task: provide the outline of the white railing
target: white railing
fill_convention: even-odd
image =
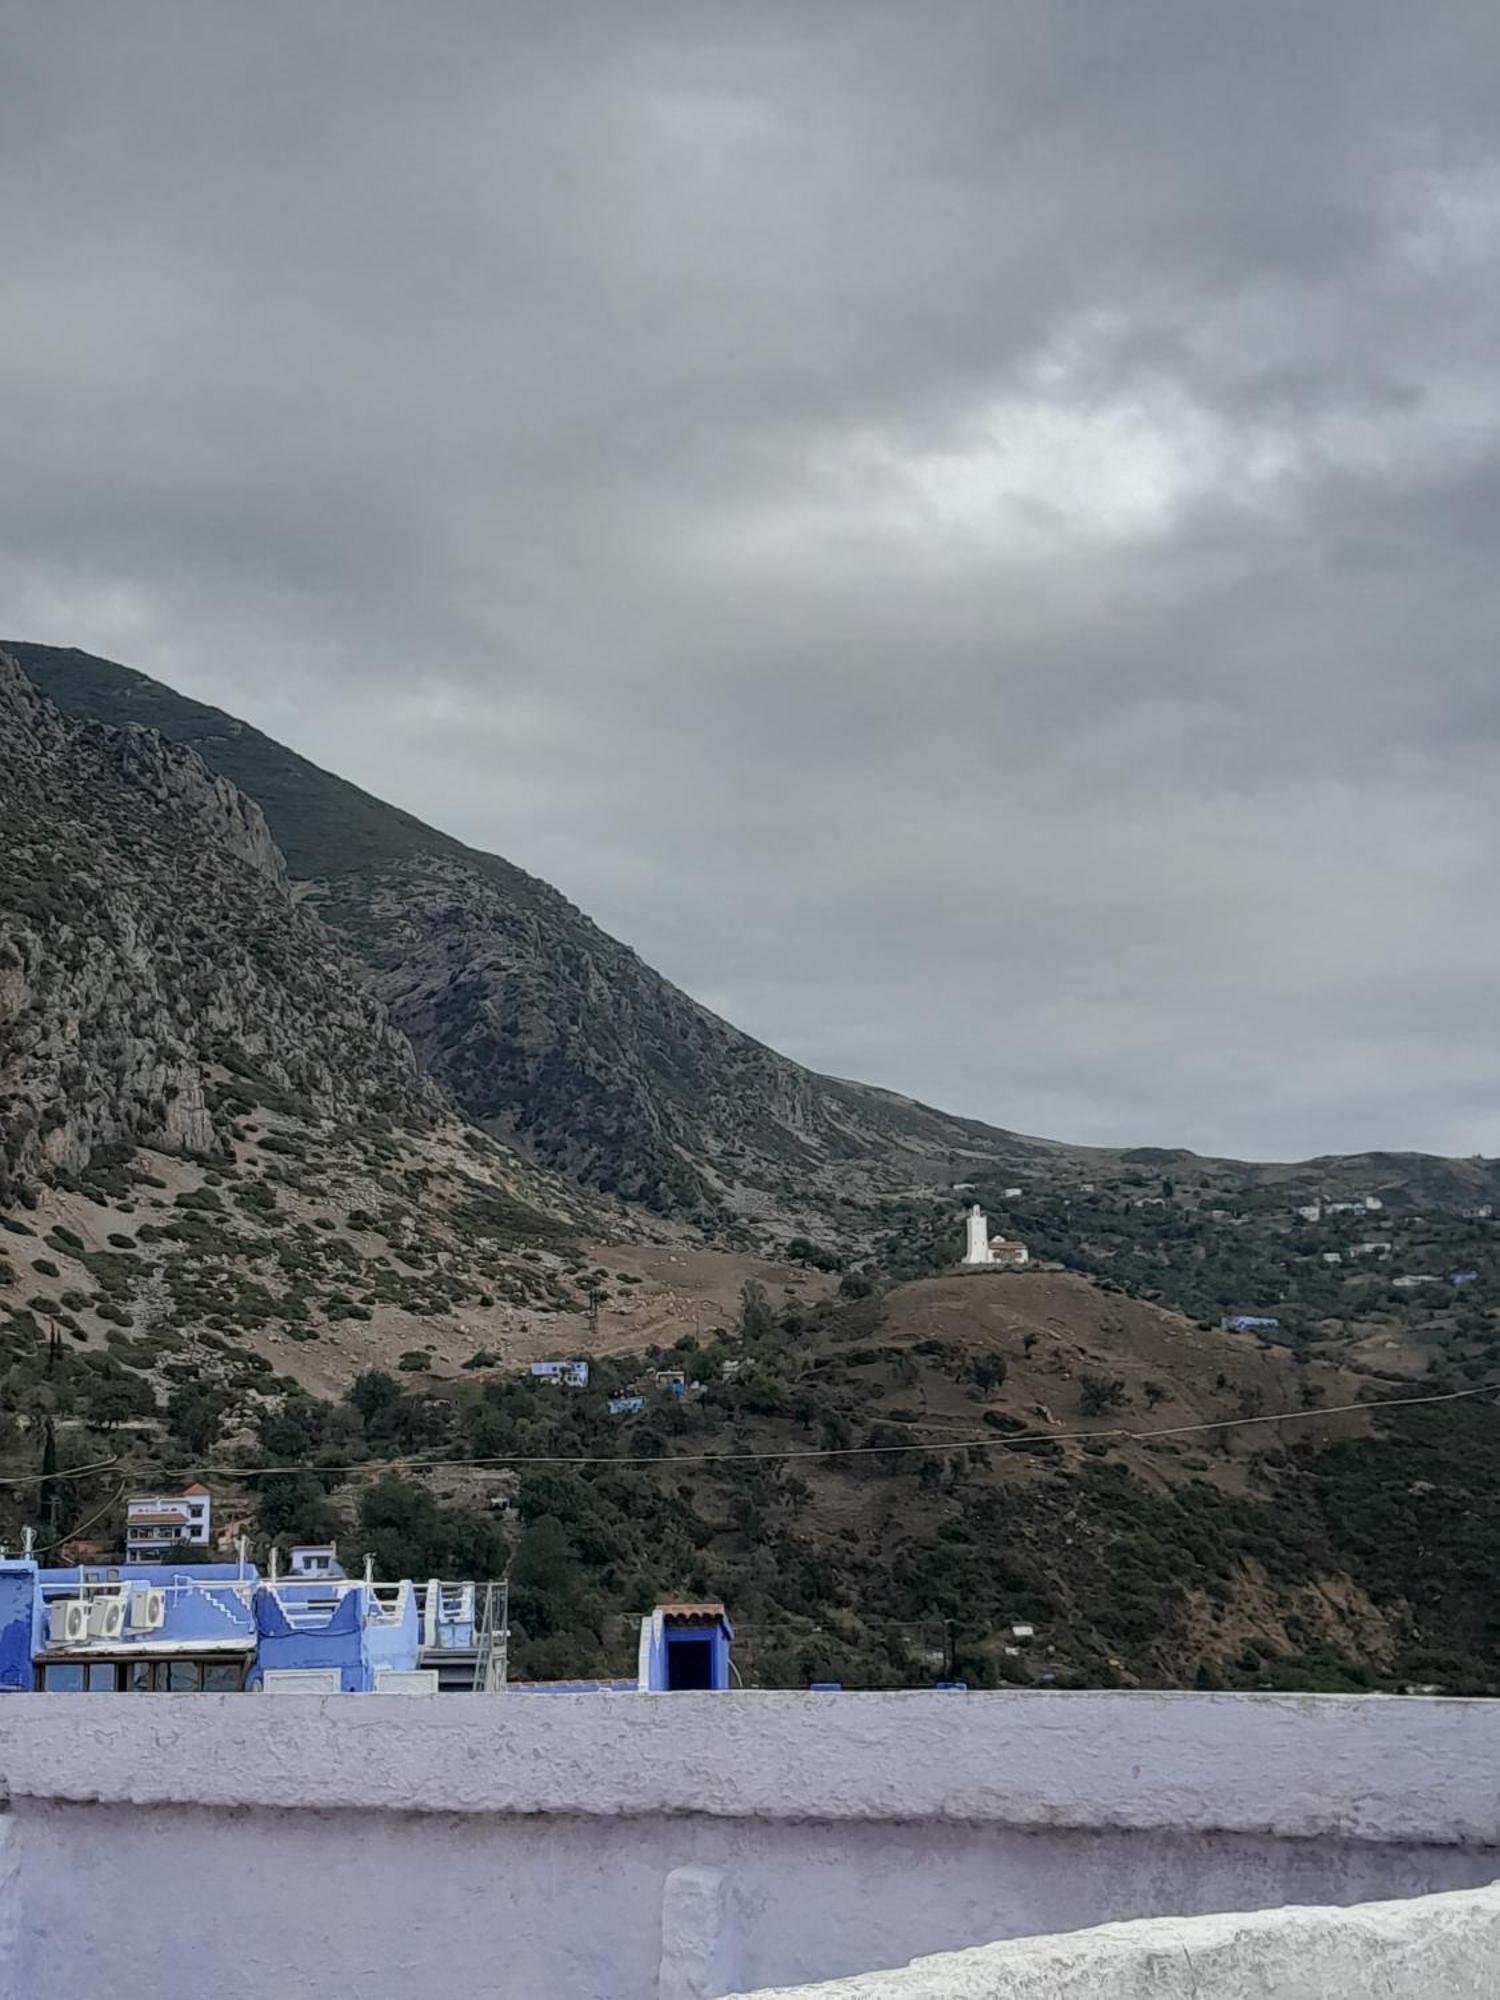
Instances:
[[[406,1618],[412,1587],[408,1580],[389,1584],[372,1584],[360,1579],[284,1579],[276,1583],[263,1584],[288,1625],[295,1630],[315,1630],[325,1628],[351,1593],[362,1600],[364,1623],[398,1626]]]
[[[407,1579],[393,1584],[372,1584],[363,1587],[369,1590],[369,1623],[398,1624],[404,1622],[413,1587]]]
[[[304,1584],[284,1582],[265,1584],[261,1587],[274,1603],[288,1626],[296,1631],[320,1629],[330,1622],[348,1589],[361,1586],[316,1581]]]
[[[422,1592],[422,1645],[428,1649],[472,1651],[475,1647],[479,1621],[476,1616],[476,1598],[480,1587],[469,1581],[456,1582],[430,1579]],[[484,1585],[485,1591],[493,1591],[495,1585]]]

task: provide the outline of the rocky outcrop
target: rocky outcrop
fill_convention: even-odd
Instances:
[[[102,756],[113,765],[128,784],[172,814],[193,816],[201,823],[205,838],[280,885],[286,883],[287,871],[261,808],[221,777],[215,775],[192,750],[165,740],[157,732],[136,725],[113,729],[100,727],[95,740]]]
[[[102,1146],[141,1145],[205,1155],[222,1149],[235,1098],[273,1099],[298,1116],[433,1123],[443,1103],[347,952],[294,900],[262,811],[189,749],[142,729],[66,720],[37,693],[12,659],[0,654],[0,1185],[80,1169]]]
[[[370,964],[385,1003],[429,1071],[477,1123],[583,1181],[663,1211],[784,1218],[805,1200],[896,1188],[954,1147],[973,1148],[975,1130],[904,1099],[819,1077],[740,1032],[686,995],[594,925],[561,896],[492,857],[436,845],[430,853],[376,869],[352,870],[318,887],[319,908]],[[1020,1160],[1028,1143],[989,1133],[991,1156]]]

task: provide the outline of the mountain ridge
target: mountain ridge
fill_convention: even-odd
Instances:
[[[924,1104],[881,1086],[816,1074],[746,1035],[659,974],[550,885],[383,802],[231,716],[119,664],[70,648],[11,641],[10,650],[63,712],[117,724],[136,722],[187,746],[260,806],[292,873],[324,918],[368,966],[380,997],[428,1071],[481,1129],[588,1186],[717,1228],[831,1238],[880,1198],[999,1172],[1113,1176],[1153,1165],[1228,1186],[1343,1195],[1368,1187],[1391,1198],[1459,1206],[1494,1188],[1488,1162],[1374,1151],[1290,1163],[1229,1161],[1172,1147],[1102,1148],[1028,1136]]]
[[[988,1160],[1020,1162],[1053,1149],[855,1082],[821,1078],[736,1029],[666,980],[549,885],[376,799],[221,711],[183,697],[133,670],[75,651],[15,642],[14,654],[63,712],[118,724],[134,721],[187,745],[261,806],[289,866],[323,914],[370,966],[379,993],[431,1072],[480,1126],[591,1185],[665,1211],[711,1217],[786,1214],[809,1229],[822,1227],[818,1214],[795,1215],[800,1181],[823,1182],[823,1195],[837,1198],[855,1161],[891,1190],[943,1167],[946,1154],[980,1143]]]

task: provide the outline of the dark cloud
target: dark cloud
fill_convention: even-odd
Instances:
[[[1485,6],[1368,0],[1208,9],[1195,1],[772,5],[211,4],[0,1],[7,90],[0,130],[0,629],[104,651],[229,707],[380,792],[548,877],[694,992],[791,1054],[1033,1131],[1269,1154],[1381,1144],[1500,1151],[1500,1057],[1490,1023],[1500,947],[1490,908],[1496,841],[1500,264],[1500,18]]]

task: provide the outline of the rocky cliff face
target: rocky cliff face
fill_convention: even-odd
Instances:
[[[380,993],[427,1068],[478,1123],[588,1183],[666,1211],[788,1214],[812,1192],[900,1183],[937,1147],[968,1142],[957,1124],[852,1086],[839,1089],[745,1036],[690,999],[541,884],[522,902],[484,857],[436,852],[382,869],[347,873],[317,890],[319,908],[373,968]]]
[[[82,1168],[102,1146],[142,1144],[201,1155],[223,1151],[228,1124],[217,1105],[235,1074],[252,1074],[307,1115],[395,1119],[412,1128],[432,1125],[442,1102],[353,963],[311,914],[297,908],[262,811],[185,747],[164,741],[151,731],[66,720],[33,689],[14,660],[0,654],[0,1183]]]
[[[65,649],[20,646],[25,667],[70,714],[143,724],[194,747],[209,766],[263,805],[277,843],[327,922],[373,970],[378,991],[433,1078],[483,1128],[588,1184],[669,1213],[756,1218],[814,1230],[831,1204],[946,1175],[952,1160],[1015,1167],[1052,1149],[869,1089],[816,1076],[744,1035],[681,992],[552,889],[498,857],[476,852],[322,771],[229,716],[190,701],[130,670]]]

